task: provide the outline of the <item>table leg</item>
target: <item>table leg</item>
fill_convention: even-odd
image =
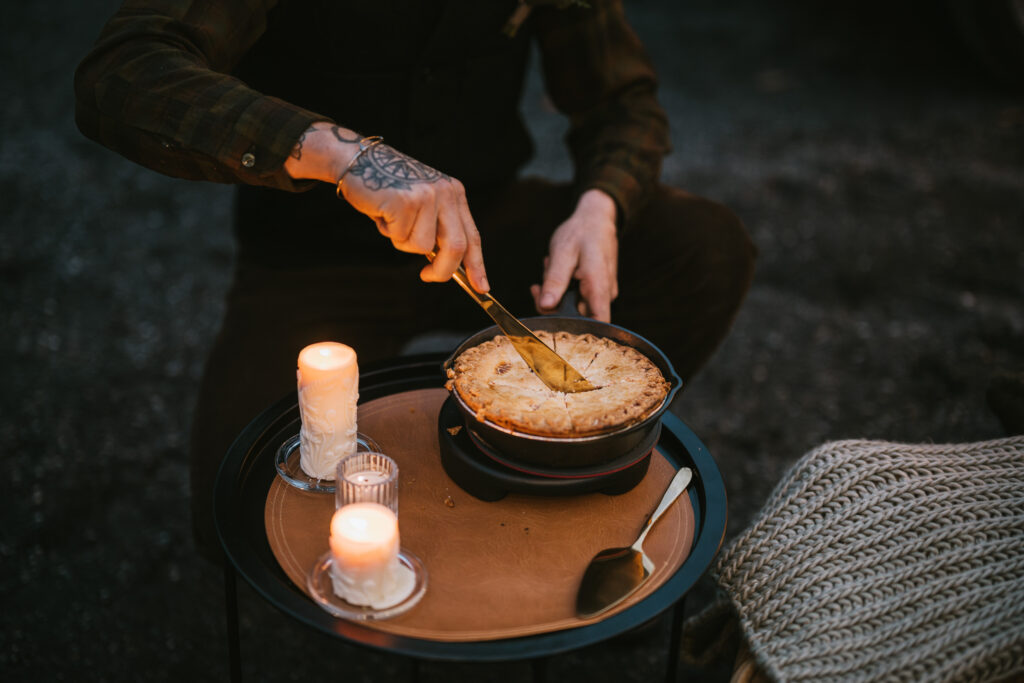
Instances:
[[[666,669],[666,683],[676,683],[678,676],[678,670],[682,632],[682,624],[685,612],[685,594],[675,605],[672,610]]]
[[[225,556],[224,562],[225,608],[229,657],[230,680],[234,683],[241,683],[242,679],[238,614],[236,579],[236,573],[230,561]]]

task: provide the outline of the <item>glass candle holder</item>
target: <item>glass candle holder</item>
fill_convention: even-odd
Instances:
[[[422,564],[415,556],[401,549],[398,528],[398,467],[394,460],[380,452],[360,452],[343,458],[336,467],[335,492],[336,509],[331,523],[330,550],[320,558],[311,570],[307,582],[310,594],[325,610],[338,617],[360,620],[388,618],[403,613],[418,603],[426,589],[426,573]]]
[[[397,516],[398,512],[398,485],[399,469],[394,460],[380,452],[358,452],[342,459],[338,464],[336,469],[335,492],[336,508],[355,503],[377,503],[388,508]]]

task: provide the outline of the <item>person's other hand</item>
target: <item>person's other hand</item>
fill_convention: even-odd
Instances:
[[[485,292],[489,289],[484,265],[479,233],[470,212],[462,183],[383,143],[375,144],[356,156],[361,135],[324,121],[314,124],[298,142],[285,167],[293,177],[309,177],[334,182],[347,169],[339,188],[341,195],[356,209],[373,219],[380,233],[389,239],[395,248],[405,252],[427,254],[436,249],[436,257],[421,270],[420,276],[426,282],[448,281],[460,264],[464,265],[471,283],[478,291]]]
[[[573,279],[579,280],[582,301],[578,304],[580,313],[604,322],[611,322],[610,304],[618,295],[617,273],[618,245],[616,230],[616,207],[614,201],[602,191],[592,188],[581,195],[573,214],[554,231],[549,244],[549,255],[545,258],[543,283],[530,288],[538,311],[542,313],[554,312]]]

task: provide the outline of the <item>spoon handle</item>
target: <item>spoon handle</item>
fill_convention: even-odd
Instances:
[[[648,532],[662,515],[686,489],[692,477],[692,470],[687,467],[681,467],[676,473],[671,481],[658,506],[650,517],[641,533],[633,545],[633,549],[640,550]]]

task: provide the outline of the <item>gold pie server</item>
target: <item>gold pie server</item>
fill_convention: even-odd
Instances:
[[[599,615],[620,603],[633,593],[649,578],[655,567],[652,561],[643,551],[643,543],[652,526],[686,489],[692,477],[692,469],[683,466],[675,474],[656,509],[647,520],[639,536],[631,546],[605,549],[595,555],[585,571],[577,593],[576,612],[578,617],[587,618]]]
[[[542,341],[518,319],[510,313],[490,294],[477,292],[470,284],[466,272],[461,263],[452,277],[486,312],[506,336],[527,364],[544,383],[553,390],[565,393],[573,393],[594,390],[594,386],[566,361]],[[426,255],[431,262],[437,253],[433,251]]]

